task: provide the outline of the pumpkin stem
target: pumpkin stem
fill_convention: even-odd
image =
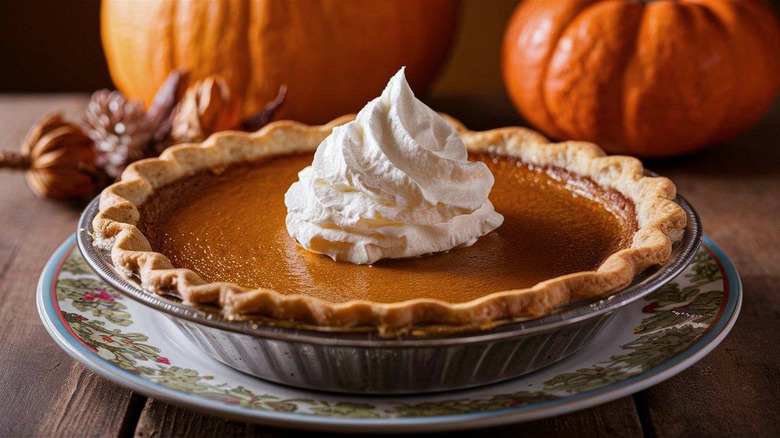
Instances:
[[[0,168],[17,169],[25,170],[29,169],[31,165],[31,161],[29,157],[20,153],[9,151],[0,151]]]

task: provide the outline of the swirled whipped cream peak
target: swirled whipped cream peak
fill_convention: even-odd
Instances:
[[[312,165],[299,172],[299,180],[291,186],[285,196],[287,211],[286,224],[289,234],[308,250],[342,261],[360,264],[371,264],[383,258],[407,258],[445,251],[456,247],[472,245],[482,236],[497,228],[504,220],[487,198],[495,180],[487,166],[480,162],[469,162],[465,146],[458,134],[444,119],[414,96],[401,69],[389,82],[381,96],[369,102],[358,114],[355,120],[336,128],[317,148]]]

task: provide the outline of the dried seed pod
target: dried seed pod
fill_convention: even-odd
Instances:
[[[102,175],[95,163],[96,157],[93,142],[77,125],[64,121],[60,115],[56,114],[46,117],[31,128],[22,144],[21,153],[0,152],[0,168],[27,169],[27,179],[34,192],[39,196],[65,200],[81,200],[91,196],[99,185]]]
[[[212,133],[224,130],[237,129],[240,124],[240,116],[241,104],[240,100],[231,95],[230,89],[224,80],[219,77],[208,77],[187,89],[182,99],[174,110],[172,117],[172,125],[169,144],[192,142],[201,142]]]

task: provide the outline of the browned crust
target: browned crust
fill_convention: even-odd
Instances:
[[[386,335],[427,326],[444,326],[489,328],[497,322],[511,319],[539,317],[568,302],[606,295],[629,285],[635,275],[652,265],[667,262],[673,243],[681,238],[686,224],[686,213],[673,201],[676,191],[674,184],[666,178],[645,177],[639,159],[622,156],[608,156],[594,144],[580,142],[551,143],[540,134],[528,129],[515,127],[479,132],[470,131],[457,121],[447,116],[447,121],[458,130],[470,151],[494,153],[517,157],[532,164],[559,167],[590,178],[602,186],[615,189],[635,204],[638,227],[631,246],[612,255],[596,270],[571,274],[547,280],[530,288],[497,292],[468,302],[455,304],[432,299],[418,299],[389,304],[358,300],[342,303],[334,303],[304,295],[284,295],[269,289],[251,290],[229,283],[208,283],[190,269],[175,268],[165,255],[153,251],[148,241],[138,228],[140,206],[157,188],[202,171],[260,159],[267,156],[314,150],[335,126],[351,120],[353,116],[345,116],[322,126],[309,126],[289,121],[274,122],[256,133],[223,132],[213,135],[203,143],[178,145],[167,150],[158,158],[142,160],[128,167],[120,181],[102,191],[98,213],[93,222],[95,246],[110,250],[113,264],[127,275],[137,274],[145,288],[153,292],[175,289],[186,304],[218,304],[227,316],[256,315],[315,327],[343,329],[373,327]]]

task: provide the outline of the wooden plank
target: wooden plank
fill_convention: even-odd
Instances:
[[[684,196],[696,207],[702,217],[705,233],[712,237],[732,258],[741,275],[745,292],[741,315],[729,337],[707,357],[682,374],[640,394],[650,424],[657,436],[780,436],[780,375],[778,371],[778,346],[780,342],[780,274],[780,226],[780,102],[756,127],[733,142],[685,159],[652,165],[654,169],[673,178]]]
[[[0,254],[0,392],[0,436],[47,436],[51,435],[86,436],[115,436],[131,425],[123,424],[126,414],[133,404],[145,401],[131,398],[131,393],[87,371],[56,346],[43,327],[37,314],[34,297],[38,278],[45,263],[56,247],[74,231],[80,208],[37,199],[28,188],[20,172],[0,171]],[[74,118],[87,102],[85,96],[71,96],[43,98],[30,96],[2,96],[0,100],[0,145],[5,148],[16,148],[28,127],[44,114],[61,108]]]
[[[631,397],[626,397],[610,403],[582,411],[549,419],[480,430],[479,435],[539,437],[590,437],[607,436],[638,437],[642,436],[642,428]],[[135,433],[135,437],[144,438],[162,437],[175,435],[196,438],[202,437],[253,436],[271,437],[312,436],[321,435],[316,432],[295,431],[250,424],[198,413],[155,400],[149,400],[143,411]],[[473,437],[476,431],[463,431],[450,434],[456,437]]]
[[[741,318],[728,338],[711,354],[685,372],[640,394],[646,407],[643,412],[658,437],[695,436],[780,436],[780,379],[777,374],[778,370],[776,349],[780,342],[780,326],[776,313],[776,303],[763,302],[759,299],[746,299]],[[775,277],[772,283],[765,283],[753,277],[746,277],[745,286],[761,288],[765,290],[775,286],[780,278]],[[774,333],[769,333],[766,328],[774,325]]]
[[[524,423],[487,429],[478,431],[480,436],[488,436],[557,437],[565,438],[574,437],[602,437],[606,436],[621,437],[642,437],[642,426],[632,398],[625,397],[609,403],[581,411],[547,419]],[[474,436],[475,432],[471,431],[464,431],[452,435],[465,438]]]
[[[142,412],[135,431],[135,437],[149,438],[154,437],[185,436],[189,438],[208,437],[252,436],[265,437],[279,436],[282,429],[268,428],[247,423],[235,421],[196,412],[153,399],[149,399]]]

